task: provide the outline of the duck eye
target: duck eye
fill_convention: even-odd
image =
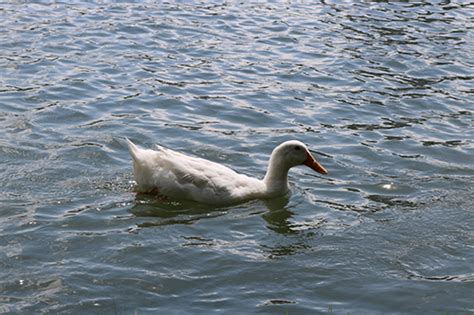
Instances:
[[[302,149],[298,146],[295,146],[294,148],[295,150],[299,150]]]

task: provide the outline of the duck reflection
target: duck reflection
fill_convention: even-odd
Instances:
[[[135,197],[134,205],[130,211],[137,217],[147,217],[151,220],[137,224],[138,228],[177,224],[192,224],[200,220],[223,216],[236,207],[215,207],[190,201],[175,201],[164,199],[158,196],[138,193]],[[286,207],[289,202],[289,195],[283,197],[261,201],[253,201],[248,204],[243,204],[247,208],[254,209],[251,214],[262,213],[262,217],[267,223],[267,227],[271,230],[281,234],[287,234],[296,233],[291,228],[291,224],[289,221],[294,214]]]
[[[281,234],[292,234],[296,232],[291,229],[290,219],[295,214],[286,207],[289,201],[289,197],[284,197],[282,198],[274,199],[265,201],[265,204],[269,211],[267,211],[261,216],[267,223],[267,228]]]
[[[266,228],[278,234],[286,236],[301,233],[301,225],[292,222],[293,213],[288,205],[289,201],[289,196],[269,200],[259,201],[253,201],[243,205],[224,208],[217,208],[193,202],[173,201],[167,200],[151,195],[137,194],[134,205],[131,211],[137,217],[146,217],[146,220],[136,225],[138,229],[179,224],[193,224],[201,220],[227,215],[229,212],[242,211],[247,211],[249,216],[259,215],[264,219]],[[267,239],[259,244],[259,248],[257,252],[262,253],[269,259],[278,259],[279,257],[298,254],[311,248],[304,240],[285,237],[274,244],[274,238]],[[201,237],[193,236],[192,239]]]
[[[181,224],[192,224],[202,219],[221,216],[227,213],[227,210],[222,208],[216,208],[190,201],[176,201],[165,199],[159,196],[148,194],[136,193],[134,204],[130,211],[137,217],[155,218],[151,221],[147,221],[137,224],[138,228],[150,227],[166,225]]]

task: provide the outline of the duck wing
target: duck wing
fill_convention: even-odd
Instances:
[[[157,189],[162,194],[175,198],[193,200],[206,203],[227,203],[244,199],[252,194],[259,192],[263,189],[263,183],[256,179],[240,174],[225,166],[205,159],[186,155],[157,145],[155,150],[140,149],[128,140],[131,153],[134,160],[134,170],[135,178],[140,188],[145,191]]]

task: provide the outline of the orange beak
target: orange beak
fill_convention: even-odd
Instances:
[[[307,159],[302,163],[305,165],[318,172],[322,174],[326,174],[328,173],[326,169],[314,159],[312,155],[308,152],[307,153]]]

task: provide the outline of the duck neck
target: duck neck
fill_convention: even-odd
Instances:
[[[266,185],[269,192],[276,194],[284,194],[289,191],[288,180],[288,174],[289,168],[284,166],[282,162],[272,156],[270,159],[268,168],[265,176],[263,180]]]

